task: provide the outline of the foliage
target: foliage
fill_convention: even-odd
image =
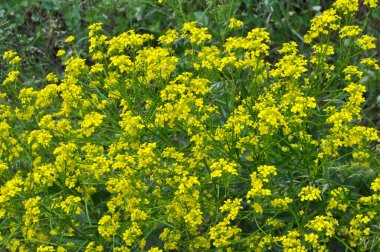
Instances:
[[[247,32],[256,27],[265,27],[270,34],[273,42],[272,50],[280,49],[276,47],[291,39],[301,44],[303,43],[302,35],[307,31],[310,19],[319,14],[331,5],[332,1],[326,0],[303,1],[299,0],[286,1],[272,0],[250,1],[246,0],[220,1],[215,0],[201,1],[166,0],[164,5],[151,0],[99,0],[70,0],[66,1],[56,0],[9,0],[0,2],[0,51],[4,51],[14,48],[24,48],[19,53],[22,58],[29,58],[23,64],[24,74],[30,86],[39,86],[43,85],[44,76],[50,72],[62,73],[62,69],[60,59],[56,57],[56,53],[63,45],[64,38],[71,34],[82,39],[75,41],[78,52],[86,57],[87,32],[86,28],[90,23],[101,22],[105,25],[107,35],[112,36],[130,29],[134,29],[140,32],[148,32],[158,36],[162,35],[164,31],[170,28],[181,29],[183,22],[195,21],[210,28],[210,33],[222,43],[224,34],[219,28],[225,26],[227,22],[232,16],[245,22],[242,32]],[[365,107],[365,115],[380,128],[380,89],[375,80],[368,87],[370,92]],[[368,31],[376,37],[380,39],[380,33],[377,28],[380,24],[380,11],[377,7],[369,16],[368,23]],[[366,13],[365,8],[361,8],[357,14],[362,21]],[[4,79],[4,65],[0,62],[0,77]],[[273,50],[270,61],[274,61],[278,56]],[[379,74],[374,73],[377,80],[380,78]],[[378,48],[376,54],[380,54]]]
[[[28,59],[16,48],[3,52],[3,69],[0,87],[0,238],[1,248],[13,251],[225,251],[327,251],[376,251],[380,249],[380,156],[378,131],[362,119],[366,93],[379,73],[379,63],[373,56],[376,48],[376,37],[366,34],[371,13],[376,11],[376,1],[366,0],[359,9],[358,1],[337,0],[331,7],[312,19],[310,27],[302,37],[290,18],[286,23],[295,39],[278,45],[271,41],[271,28],[258,28],[240,20],[233,11],[253,3],[249,1],[221,3],[210,1],[203,3],[164,1],[160,3],[129,1],[124,6],[155,9],[144,23],[154,22],[154,15],[175,13],[178,23],[169,29],[157,27],[158,38],[144,29],[130,29],[119,34],[107,34],[107,25],[92,23],[88,29],[88,51],[84,51],[81,37],[66,34],[54,52],[62,65],[36,82],[31,82],[25,70],[39,64],[28,65]],[[46,1],[46,10],[68,11],[65,6],[75,2]],[[73,21],[70,29],[75,29],[75,16],[78,20],[87,14],[62,16]],[[34,6],[32,2],[22,1],[19,8]],[[97,7],[109,8],[109,1],[101,1]],[[210,8],[218,11],[197,12],[198,9]]]

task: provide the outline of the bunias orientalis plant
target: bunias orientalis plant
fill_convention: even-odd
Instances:
[[[270,36],[263,28],[255,28],[244,36],[227,37],[222,46],[214,42],[206,27],[200,27],[194,22],[185,23],[180,30],[169,30],[156,41],[152,35],[129,31],[112,38],[103,35],[101,23],[89,26],[89,52],[92,58],[87,60],[75,55],[75,48],[71,48],[74,37],[67,38],[68,48],[57,53],[65,63],[65,71],[61,79],[51,72],[46,77],[46,84],[41,88],[24,86],[20,59],[14,51],[5,52],[3,58],[9,65],[8,75],[1,85],[0,162],[1,187],[0,191],[1,247],[13,251],[239,251],[353,251],[379,250],[380,172],[379,153],[375,146],[379,140],[378,133],[374,128],[364,126],[361,113],[366,89],[365,80],[371,81],[369,71],[379,71],[378,61],[370,56],[376,39],[364,33],[365,25],[359,27],[354,17],[359,8],[358,1],[338,1],[330,8],[311,21],[310,31],[304,36],[311,53],[303,55],[295,42],[284,43],[278,52],[281,56],[275,63],[269,63]],[[225,29],[237,35],[242,22],[233,18]],[[369,12],[376,7],[376,1],[364,1],[364,6]]]

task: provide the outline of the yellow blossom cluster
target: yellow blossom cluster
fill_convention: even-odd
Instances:
[[[89,25],[89,58],[68,54],[63,47],[57,52],[64,65],[63,73],[48,73],[39,86],[32,86],[23,77],[20,58],[14,50],[3,52],[3,59],[8,67],[0,86],[0,250],[9,251],[222,251],[326,251],[335,248],[351,251],[375,251],[379,249],[380,184],[378,150],[379,132],[363,123],[363,106],[367,92],[366,83],[380,67],[368,50],[375,49],[375,38],[365,34],[365,27],[355,25],[351,22],[359,8],[359,1],[339,0],[311,22],[311,27],[305,36],[306,48],[293,41],[284,43],[275,53],[268,32],[265,28],[253,28],[246,34],[235,36],[243,25],[242,21],[232,18],[224,23],[227,38],[217,41],[213,31],[194,22],[185,22],[181,28],[163,31],[157,41],[153,35],[130,30],[113,37],[104,36],[101,23]],[[75,48],[74,36],[66,38],[66,49]],[[376,7],[377,2],[367,0],[362,3],[370,8]]]
[[[321,200],[321,192],[319,189],[312,186],[307,186],[302,188],[300,193],[298,195],[301,199],[301,201],[306,201]]]
[[[230,18],[229,22],[228,27],[233,29],[234,28],[240,28],[242,27],[244,23],[242,21],[235,18]]]

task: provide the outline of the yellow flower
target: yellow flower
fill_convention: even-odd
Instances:
[[[327,214],[326,216],[320,215],[321,216],[316,216],[314,219],[309,221],[305,226],[306,227],[314,230],[319,232],[324,231],[326,236],[331,237],[335,234],[335,227],[338,226],[339,222],[335,219],[331,217],[331,214]]]
[[[317,44],[312,46],[313,52],[314,54],[327,56],[328,55],[333,55],[334,53],[334,47],[328,44]]]
[[[136,70],[144,74],[144,78],[141,78],[145,83],[150,84],[150,81],[157,79],[167,79],[176,68],[176,65],[178,61],[178,58],[170,55],[169,49],[159,47],[155,48],[149,47],[138,51],[138,55],[136,57],[135,66]]]
[[[374,58],[365,58],[361,59],[360,63],[365,65],[369,67],[373,67],[374,70],[380,70],[379,63],[378,65],[378,60]]]
[[[99,63],[95,63],[95,64],[91,66],[90,73],[94,73],[92,74],[98,73],[104,71],[104,69],[105,69],[103,64]]]
[[[76,214],[80,214],[81,211],[78,203],[82,200],[81,199],[80,197],[69,195],[65,200],[61,201],[57,207],[60,207],[66,214],[70,214],[74,213]]]
[[[301,196],[301,201],[307,201],[322,200],[321,197],[321,192],[319,189],[312,186],[306,186],[301,189],[301,191],[298,195],[300,198]]]
[[[88,28],[89,32],[89,37],[93,37],[93,36],[97,35],[97,34],[101,29],[102,31],[102,25],[104,24],[100,23],[95,23],[91,24]]]
[[[258,129],[261,135],[273,135],[279,127],[285,123],[285,119],[284,117],[279,110],[279,108],[274,106],[270,106],[272,107],[266,107],[261,110],[260,111],[257,116],[258,120],[257,124],[255,125]]]
[[[342,12],[346,15],[352,15],[356,13],[354,12],[357,12],[359,8],[359,1],[357,0],[337,0],[333,5],[336,9]]]
[[[220,209],[222,213],[225,212],[229,213],[228,214],[226,218],[229,220],[233,220],[237,217],[239,210],[243,209],[243,207],[241,205],[242,199],[239,199],[237,198],[232,201],[231,199],[227,199],[219,209]]]
[[[346,196],[344,195],[349,191],[347,188],[343,187],[338,187],[338,188],[331,191],[332,198],[328,201],[328,204],[327,209],[329,210],[333,209],[337,209],[342,211],[345,212],[349,204],[345,203]]]
[[[362,31],[362,29],[355,25],[356,26],[345,26],[340,29],[339,34],[340,38],[350,37],[354,37],[359,35]]]
[[[66,43],[70,43],[74,41],[75,39],[76,38],[72,35],[71,35],[68,37],[67,38],[65,41]]]
[[[202,224],[202,215],[203,215],[202,211],[198,208],[192,208],[189,213],[184,216],[184,219],[187,224],[191,227],[196,227],[201,224]]]
[[[226,160],[222,158],[219,159],[219,160],[213,163],[210,167],[211,172],[211,176],[212,178],[217,177],[222,177],[222,172],[225,172],[234,175],[238,175],[237,170],[238,165],[234,162],[229,162]]]
[[[305,247],[301,244],[301,240],[299,239],[300,235],[300,233],[296,230],[290,230],[292,231],[288,231],[287,234],[279,238],[284,248],[284,251],[292,251],[305,252],[307,251]]]
[[[9,64],[12,65],[14,65],[20,62],[21,60],[21,59],[17,54],[15,51],[11,50],[7,51],[5,51],[3,55],[3,59],[5,60],[9,60]]]
[[[286,226],[286,224],[282,221],[281,221],[278,219],[271,217],[266,220],[266,224],[267,224],[271,226],[276,228],[280,228]]]
[[[371,49],[375,49],[376,47],[376,38],[372,36],[367,35],[363,35],[358,39],[356,41],[357,44],[361,49],[366,50]]]
[[[283,208],[281,209],[286,209],[290,203],[294,202],[293,201],[292,199],[288,197],[283,197],[285,198],[278,198],[271,201],[271,205],[274,207]]]
[[[380,191],[380,177],[376,178],[371,184],[371,189],[375,192],[376,192]]]
[[[309,233],[311,234],[306,234],[304,235],[305,241],[310,243],[310,245],[311,243],[313,247],[317,247],[318,245],[318,240],[319,236],[318,235],[314,233]]]
[[[95,132],[95,128],[96,128],[102,124],[103,120],[106,116],[98,113],[96,112],[92,112],[90,113],[85,115],[83,120],[80,124],[81,128],[83,134],[88,137]]]
[[[11,60],[8,62],[12,65],[14,65],[20,62],[21,60],[22,59],[18,56],[16,56]]]
[[[132,65],[133,67],[133,62],[131,61],[129,56],[125,55],[119,55],[121,56],[116,56],[110,57],[111,64],[110,62],[109,66],[111,67],[113,66],[118,68],[120,73],[124,73],[125,72],[129,73],[129,72],[133,71]],[[91,70],[92,72],[94,67],[94,65]]]
[[[272,174],[274,175],[278,175],[277,174],[275,166],[262,165],[257,168],[257,169],[259,173],[264,178],[265,178]]]
[[[136,34],[134,30],[130,30],[128,31],[123,33],[119,35],[114,37],[108,41],[107,40],[108,47],[109,45],[107,52],[109,55],[116,54],[120,54],[124,52],[124,51],[127,47],[134,48],[142,45],[146,42],[155,38],[152,34]]]
[[[1,177],[2,173],[6,171],[7,169],[8,171],[8,165],[5,163],[1,161],[0,162],[0,175]]]
[[[326,35],[330,33],[330,32],[338,29],[339,27],[339,20],[342,18],[337,14],[335,9],[329,9],[325,11],[320,15],[311,20],[312,24],[310,29],[304,37],[306,43],[308,44],[321,35]]]
[[[176,29],[170,29],[166,31],[165,35],[163,35],[158,38],[158,42],[161,44],[163,44],[170,45],[174,43],[175,39],[177,39],[179,35]]]
[[[127,111],[124,112],[120,115],[121,119],[119,122],[119,124],[124,131],[123,134],[124,135],[128,137],[136,137],[138,136],[140,131],[145,127],[142,123],[142,119],[141,116],[133,116],[133,115],[132,111],[125,110]]]
[[[195,22],[190,22],[184,23],[184,24],[181,30],[182,36],[182,37],[190,39],[190,42],[198,45],[202,44],[205,40],[207,40],[211,39],[212,36],[209,34],[207,34],[207,30],[208,30],[206,27],[198,28],[196,26],[197,23],[194,21]]]
[[[345,75],[345,80],[350,81],[352,81],[354,75],[359,81],[362,78],[363,72],[360,71],[357,66],[346,66],[348,67],[344,68],[343,72]]]
[[[213,240],[213,245],[218,248],[221,247],[225,246],[231,243],[233,238],[234,237],[239,234],[242,230],[236,226],[231,226],[230,221],[227,219],[220,222],[214,226],[210,228],[209,235],[210,235],[210,239]]]
[[[59,79],[58,79],[57,75],[54,74],[54,73],[50,73],[45,77],[48,82],[53,83],[58,83]]]
[[[162,241],[164,241],[164,250],[179,250],[179,243],[181,238],[181,234],[179,231],[175,230],[170,230],[169,228],[165,228],[159,236]]]
[[[91,241],[93,242],[90,242],[87,244],[85,252],[103,252],[104,250],[103,246],[101,245],[97,246],[96,247],[95,242]]]
[[[234,18],[230,18],[228,28],[232,28],[230,29],[236,28],[240,28],[242,27],[244,23],[240,20]]]
[[[99,220],[98,225],[98,230],[100,235],[105,238],[108,239],[113,236],[116,235],[118,230],[120,226],[119,221],[119,215],[117,214],[112,216],[108,215],[105,215]]]
[[[271,190],[269,189],[264,189],[264,183],[270,182],[269,181],[267,178],[263,178],[261,174],[257,174],[257,172],[253,172],[250,176],[251,180],[251,188],[248,192],[246,196],[247,199],[258,197],[263,197],[271,195]]]
[[[371,8],[376,8],[378,5],[378,0],[364,0],[364,3],[362,4],[369,6]]]
[[[20,73],[18,70],[14,70],[16,71],[10,71],[7,76],[5,80],[3,81],[3,85],[7,85],[13,83],[17,80]]]
[[[152,247],[146,252],[163,252],[163,250],[162,250],[157,247]],[[159,2],[162,2],[162,0],[159,0]]]
[[[56,55],[58,57],[60,57],[66,54],[66,51],[62,49],[58,50],[58,51]]]
[[[215,46],[207,47],[209,46],[204,46],[198,54],[198,59],[199,59],[201,63],[199,64],[194,64],[194,66],[196,69],[200,68],[204,68],[211,69],[219,67],[220,62],[219,53],[220,55],[220,50]]]
[[[38,205],[42,197],[38,196],[37,197],[28,199],[24,202],[25,210],[24,219],[24,223],[26,226],[30,226],[38,224],[39,220],[39,215],[41,211],[40,210]]]
[[[3,59],[5,60],[10,59],[18,55],[17,54],[15,51],[11,50],[8,51],[5,51],[3,55]]]
[[[32,148],[32,150],[35,150],[40,146],[48,147],[51,141],[52,137],[52,135],[46,130],[34,130],[30,132],[28,138],[28,144],[30,144]]]
[[[37,248],[37,252],[56,252],[56,251],[53,246],[46,246],[42,245]]]
[[[85,62],[85,59],[80,58],[70,57],[65,64],[66,64],[65,73],[71,77],[73,77],[75,78],[81,75],[86,73],[88,69],[88,67]]]

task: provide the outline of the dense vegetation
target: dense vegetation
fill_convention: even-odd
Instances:
[[[49,1],[11,0],[1,5],[0,122],[0,248],[14,251],[319,251],[380,251],[380,153],[378,129],[379,95],[378,31],[379,9],[376,1],[339,0],[335,2],[304,1],[73,1]]]

